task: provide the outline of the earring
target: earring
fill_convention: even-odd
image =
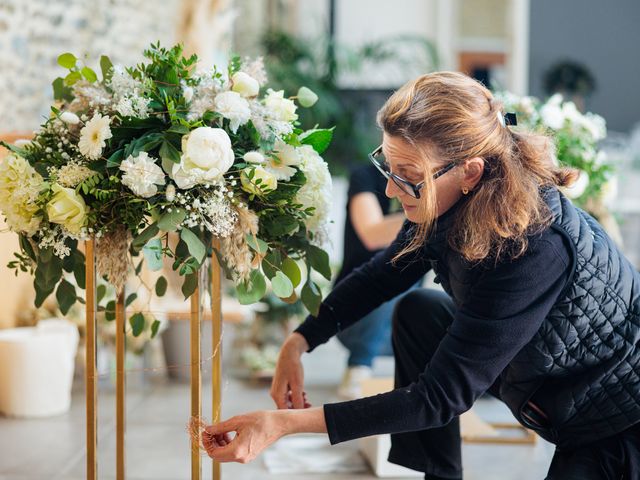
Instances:
[[[462,187],[462,191],[463,195],[467,195],[469,193],[469,189],[465,186],[466,187]]]

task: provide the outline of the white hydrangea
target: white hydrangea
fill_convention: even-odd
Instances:
[[[140,152],[137,157],[130,156],[121,163],[120,170],[126,173],[122,176],[122,183],[134,192],[138,196],[145,198],[151,197],[157,193],[157,185],[165,185],[165,175],[160,166],[155,163],[155,159],[149,156],[147,152]]]
[[[297,149],[300,155],[301,159],[300,167],[306,178],[306,182],[297,193],[295,200],[298,203],[302,204],[304,208],[315,207],[314,214],[306,219],[306,228],[320,238],[326,238],[332,194],[332,181],[327,164],[317,152],[310,145],[304,145]]]
[[[224,117],[230,120],[230,130],[235,133],[239,126],[246,124],[251,119],[251,112],[248,101],[238,93],[233,91],[219,93],[215,98],[214,103],[214,109]]]
[[[15,155],[9,155],[0,161],[0,209],[6,218],[7,224],[12,231],[32,235],[37,232],[41,222],[41,216],[37,215],[39,210],[37,203],[38,196],[44,185],[43,179],[31,166],[26,159]]]

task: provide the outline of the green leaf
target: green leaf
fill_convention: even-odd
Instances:
[[[42,288],[40,290],[52,292],[59,281],[62,275],[62,262],[60,258],[52,254],[51,248],[41,251],[41,256],[35,271],[35,282]]]
[[[166,130],[166,132],[171,133],[175,133],[180,135],[184,135],[189,133],[190,131],[188,127],[184,125],[175,124],[170,127],[170,128]]]
[[[297,263],[293,259],[286,257],[282,263],[282,270],[285,275],[289,278],[292,283],[294,288],[300,284],[301,280],[301,272],[299,267]]]
[[[59,55],[57,59],[57,63],[64,68],[70,69],[76,66],[77,58],[71,53],[64,53],[60,55]]]
[[[132,330],[133,336],[136,337],[140,335],[144,329],[145,323],[145,319],[143,313],[138,312],[130,317],[129,322],[131,326]]]
[[[75,288],[71,283],[64,279],[63,279],[58,286],[56,293],[56,298],[58,302],[60,310],[63,315],[66,315],[70,309],[76,301],[76,292]]]
[[[308,310],[312,315],[317,316],[319,311],[320,303],[321,305],[322,296],[320,291],[316,284],[312,281],[308,280],[303,287],[301,293],[301,298],[303,303]]]
[[[103,79],[105,81],[109,80],[112,76],[113,70],[112,72],[113,66],[113,65],[111,61],[108,56],[104,55],[100,57],[100,66]]]
[[[166,292],[168,287],[168,283],[167,279],[163,276],[160,276],[157,280],[155,286],[155,292],[158,297],[160,297],[164,296]]]
[[[327,280],[331,280],[331,273],[328,253],[312,244],[307,247],[307,259],[310,266],[324,276]]]
[[[37,261],[35,252],[31,243],[28,237],[24,235],[19,235],[19,244],[23,252],[33,261]]]
[[[82,76],[80,72],[70,72],[64,79],[64,84],[68,86],[70,86],[74,84],[78,81],[82,79]]]
[[[52,82],[54,100],[64,100],[71,101],[73,98],[72,89],[65,85],[63,78],[59,77]]]
[[[134,292],[127,296],[126,300],[125,301],[125,307],[127,307],[129,306],[137,299],[138,295]]]
[[[106,294],[107,289],[105,285],[101,284],[102,285],[98,285],[96,293],[97,297],[96,298],[96,303],[99,304],[102,300]]]
[[[49,295],[53,292],[55,286],[44,288],[40,285],[34,280],[34,287],[36,294],[35,301],[34,299],[34,304],[37,308],[41,307],[44,302]]]
[[[84,66],[81,70],[82,75],[84,76],[86,80],[92,83],[96,81],[97,81],[97,76],[95,72],[90,68],[86,66]]]
[[[186,244],[190,254],[194,258],[195,258],[199,265],[203,265],[202,264],[206,256],[206,247],[204,244],[196,234],[187,228],[182,228],[180,235],[181,238]]]
[[[275,276],[275,277],[271,279],[271,283],[273,291],[278,297],[282,298],[286,298],[290,296],[293,292],[294,287],[291,281],[282,271],[278,271]]]
[[[86,272],[84,256],[80,261],[76,260],[73,273],[78,287],[82,289],[86,289]],[[81,255],[83,254],[81,252],[75,251]]]
[[[246,234],[245,238],[250,248],[259,253],[263,255],[267,253],[268,249],[268,245],[266,242],[251,234]]]
[[[115,168],[119,167],[121,163],[124,156],[124,149],[120,149],[116,151],[107,159],[107,168]]]
[[[248,282],[243,282],[236,286],[237,297],[239,302],[244,305],[248,305],[258,301],[266,294],[266,283],[264,275],[258,270],[253,270],[250,275]]]
[[[311,145],[318,154],[322,154],[329,146],[332,140],[333,134],[333,128],[329,129],[316,129],[310,130],[301,135],[299,138],[302,144]]]
[[[154,320],[151,327],[151,338],[155,338],[159,330],[161,323],[159,320]]]
[[[186,275],[181,289],[186,301],[193,293],[194,293],[198,286],[198,271]]]
[[[160,238],[152,238],[143,248],[142,250],[149,269],[149,270],[153,271],[157,271],[163,268],[162,253],[162,246]]]
[[[170,212],[168,211],[162,215],[158,222],[158,228],[163,231],[170,231],[172,232],[177,230],[179,225],[183,222],[186,217],[186,210],[181,208],[172,207]]]
[[[271,279],[275,276],[277,271],[281,269],[282,262],[280,250],[271,250],[265,257],[262,261],[262,268],[267,278]]]
[[[132,242],[132,246],[134,250],[139,251],[148,241],[154,237],[159,233],[159,229],[157,223],[154,222],[146,228],[139,234],[134,238]]]
[[[166,160],[170,162],[175,164],[180,163],[180,159],[181,155],[179,150],[169,141],[165,139],[162,143],[159,152],[160,157],[163,161]]]
[[[116,309],[115,302],[116,301],[112,300],[108,302],[105,308],[105,318],[107,321],[111,321],[115,320],[116,315],[115,310]]]

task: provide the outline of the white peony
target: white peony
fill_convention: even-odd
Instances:
[[[253,167],[248,167],[242,170],[240,177],[243,190],[244,190],[250,193],[259,194],[264,194],[274,190],[277,188],[277,180],[275,176],[260,166]],[[251,176],[251,172],[253,172],[253,176]]]
[[[266,107],[273,118],[280,121],[291,122],[298,119],[296,112],[297,107],[292,100],[284,98],[284,90],[276,91],[269,89],[265,98],[264,101]]]
[[[244,97],[254,97],[258,95],[260,86],[257,80],[252,77],[244,72],[240,71],[235,73],[231,78],[232,84],[232,91],[236,92]]]
[[[211,183],[221,179],[223,174],[233,165],[235,156],[231,145],[231,141],[226,131],[220,128],[200,127],[182,137],[182,154],[180,163],[174,164],[171,175],[179,189],[185,189],[190,188],[197,184]]]
[[[276,179],[279,180],[288,181],[297,171],[295,167],[299,165],[301,160],[298,150],[294,147],[285,143],[285,142],[278,138],[275,143],[273,155],[269,158],[265,168],[266,170],[275,175]]]
[[[39,208],[37,204],[38,195],[44,186],[43,179],[24,158],[11,154],[0,160],[0,210],[6,218],[7,223],[12,231],[33,235],[38,230],[42,218],[38,214]]]
[[[306,219],[307,229],[315,233],[324,233],[328,223],[328,219],[331,207],[332,189],[332,181],[327,164],[317,152],[310,145],[304,145],[298,149],[301,157],[300,167],[306,178],[306,182],[300,189],[296,195],[295,202],[303,205],[305,209],[311,207],[315,208],[313,215]]]
[[[94,160],[100,158],[103,150],[106,145],[106,140],[112,137],[112,133],[110,129],[110,119],[107,115],[103,117],[100,113],[96,113],[91,120],[87,122],[80,132],[80,139],[78,145],[81,154],[90,159]]]
[[[154,157],[149,157],[147,152],[140,152],[136,157],[130,156],[121,163],[120,170],[126,173],[122,176],[122,183],[131,190],[138,196],[145,198],[149,198],[157,193],[157,185],[165,185],[165,175],[161,168],[155,161]]]
[[[243,125],[249,121],[251,117],[251,111],[248,102],[238,93],[234,91],[229,91],[217,94],[214,101],[214,109],[224,117],[230,120],[230,130],[235,133],[239,126]]]
[[[262,164],[266,161],[264,156],[261,152],[255,151],[248,151],[243,157],[243,158],[247,163],[258,164]]]

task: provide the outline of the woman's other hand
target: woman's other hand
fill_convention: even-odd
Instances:
[[[307,342],[301,334],[297,333],[293,333],[287,338],[282,347],[278,359],[271,388],[270,394],[278,409],[286,409],[291,408],[298,409],[307,408],[311,406],[307,399],[304,390],[304,372],[301,360],[301,356],[309,347]]]

